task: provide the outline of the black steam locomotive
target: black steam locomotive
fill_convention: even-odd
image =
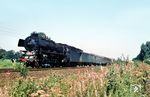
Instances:
[[[75,48],[75,47],[60,43],[56,43],[52,40],[48,38],[45,34],[41,33],[38,33],[34,32],[28,37],[24,40],[23,39],[19,39],[18,45],[19,47],[23,47],[27,50],[23,52],[25,53],[24,54],[22,57],[22,59],[24,59],[25,57],[23,57],[24,56],[26,56],[25,61],[26,66],[37,67],[56,67],[63,66],[61,67],[71,66],[71,67],[79,65],[96,65],[107,64],[111,64],[111,62],[112,62],[110,58],[102,57],[103,56],[98,56],[96,55],[83,52],[81,49]],[[31,54],[28,54],[29,53]]]

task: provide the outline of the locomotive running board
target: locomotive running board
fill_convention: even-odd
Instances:
[[[18,47],[24,47],[24,41],[26,40],[20,39],[19,38]]]

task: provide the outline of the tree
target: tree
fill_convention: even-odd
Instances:
[[[21,53],[20,52],[16,52],[13,50],[6,51],[6,50],[1,48],[0,51],[0,59],[19,59],[21,57]]]
[[[5,59],[15,59],[15,51],[14,50],[10,50],[8,51],[7,51],[5,55]]]
[[[21,53],[19,52],[15,52],[14,57],[15,59],[19,59],[21,57]]]
[[[4,58],[6,51],[7,50],[1,49],[0,50],[0,59]]]
[[[140,55],[136,55],[138,56],[132,60],[138,60],[143,61],[149,58],[150,58],[150,41],[147,41],[146,44],[142,44],[141,46],[141,50],[139,54]]]

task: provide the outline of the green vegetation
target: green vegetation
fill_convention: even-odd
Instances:
[[[19,71],[24,68],[26,67],[22,64],[18,62],[13,61],[15,62],[10,61],[12,60],[6,59],[0,59],[0,68],[13,68]]]
[[[146,80],[148,80],[148,76],[149,75],[145,76],[145,71],[143,70],[140,72],[135,69],[139,69],[139,66],[138,68],[133,66],[134,67],[130,66],[127,66],[123,65],[125,66],[121,66],[117,67],[113,66],[109,69],[109,72],[107,78],[106,91],[105,89],[107,96],[112,97],[137,97],[135,96],[139,97],[143,97],[141,96],[147,97],[146,92],[146,91],[148,89],[144,88],[146,84]],[[138,90],[136,91],[134,90],[134,86],[137,86],[138,88]],[[120,68],[117,70],[115,69]],[[135,74],[136,73],[138,74]]]
[[[148,58],[144,60],[144,63],[150,64],[150,58]]]
[[[90,67],[90,69],[80,70],[80,69],[75,72],[76,71],[64,70],[59,70],[62,72],[56,71],[49,71],[49,76],[42,78],[37,78],[27,77],[26,79],[20,78],[15,81],[15,84],[13,84],[13,88],[11,88],[11,96],[16,97],[68,97],[149,97],[150,95],[149,91],[150,89],[150,84],[147,82],[150,81],[150,66],[146,64],[142,64],[138,62],[132,63],[128,62],[130,63],[124,64],[125,63],[119,64],[114,64],[110,66],[101,68],[97,67]],[[133,87],[137,86],[137,90]],[[42,95],[48,95],[46,96],[40,96]],[[40,93],[38,92],[41,91]]]
[[[16,60],[16,61],[20,58],[21,54],[18,52],[16,52],[12,50],[7,51],[3,49],[0,49],[0,68],[13,68],[15,64],[18,64],[13,61]]]
[[[141,46],[141,50],[138,56],[132,60],[139,60],[144,62],[150,64],[150,41],[147,41],[146,44],[142,44]]]
[[[0,59],[17,59],[22,55],[18,52],[14,52],[16,51],[12,50],[7,51],[3,49],[0,49]]]
[[[23,64],[21,64],[17,63],[16,65],[15,63],[14,69],[20,72],[20,75],[24,78],[26,78],[28,74],[28,70],[29,71],[27,67]]]
[[[33,83],[33,81],[29,79],[28,80],[22,79],[17,80],[14,84],[14,87],[11,88],[13,88],[11,92],[13,93],[11,93],[12,97],[28,97],[31,95],[28,95],[40,89],[37,84],[36,85],[34,81]]]
[[[2,49],[0,49],[0,59],[4,58],[6,53],[6,50]]]
[[[14,63],[10,62],[12,61],[7,59],[4,60],[0,59],[0,68],[13,68],[14,67]]]

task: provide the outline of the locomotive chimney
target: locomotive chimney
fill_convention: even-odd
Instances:
[[[23,39],[19,39],[18,46],[19,47],[24,47],[24,40]]]

